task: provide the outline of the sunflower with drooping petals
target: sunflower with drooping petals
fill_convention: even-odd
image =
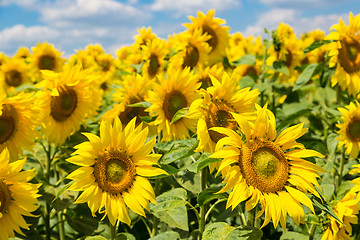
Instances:
[[[101,103],[101,94],[99,90],[98,78],[90,69],[82,70],[80,66],[67,65],[62,73],[57,73],[50,71],[42,71],[45,80],[39,84],[39,87],[44,87],[44,91],[38,93],[38,99],[39,103],[44,109],[42,113],[43,119],[43,125],[45,137],[51,142],[53,142],[57,145],[64,143],[67,137],[79,130],[81,123],[85,122],[87,118],[91,118],[97,115],[97,110]]]
[[[236,129],[236,122],[230,113],[234,112],[239,114],[245,118],[250,120],[252,116],[255,117],[255,105],[259,93],[258,89],[252,90],[250,92],[250,88],[239,89],[237,83],[237,73],[230,76],[226,73],[224,73],[220,81],[213,76],[211,76],[212,86],[206,89],[201,91],[203,98],[195,101],[191,105],[187,117],[195,119],[199,119],[197,125],[197,137],[199,141],[199,145],[195,151],[203,151],[209,153],[214,153],[216,144],[224,135],[210,129],[214,127],[223,127],[234,130]]]
[[[172,122],[174,117],[178,110],[190,107],[191,103],[200,97],[196,90],[200,87],[201,83],[197,82],[196,77],[193,72],[188,68],[182,69],[177,69],[167,73],[167,78],[163,77],[159,79],[160,84],[154,84],[152,89],[149,93],[149,97],[145,100],[152,104],[147,110],[151,116],[156,118],[151,124],[158,126],[158,131],[162,133],[161,141],[168,141],[180,139],[186,139],[190,137],[189,131],[195,131],[196,127],[196,119],[192,119],[185,117],[181,118],[174,122]]]
[[[360,89],[360,19],[360,15],[354,16],[350,11],[349,20],[349,24],[347,27],[341,18],[338,23],[330,28],[336,30],[327,35],[325,39],[330,40],[334,40],[334,42],[328,44],[329,56],[331,56],[329,63],[330,68],[336,66],[336,70],[331,80],[332,86],[339,85],[343,90],[347,89],[348,93],[355,96],[359,93]]]
[[[185,23],[184,26],[189,29],[190,32],[194,32],[197,29],[201,29],[203,33],[212,36],[207,42],[211,48],[211,52],[209,54],[208,60],[210,66],[218,62],[222,62],[225,55],[225,51],[229,44],[229,37],[230,39],[229,32],[230,28],[222,25],[226,23],[224,19],[214,18],[215,12],[213,9],[208,11],[206,15],[199,10],[197,17],[189,16],[189,18],[193,23]]]
[[[174,39],[168,41],[174,41],[173,45],[174,51],[179,52],[170,58],[169,68],[183,68],[190,67],[190,69],[194,69],[198,70],[207,66],[207,59],[210,52],[211,48],[207,42],[211,37],[208,35],[204,35],[201,29],[196,29],[192,32],[186,31],[180,34],[175,35]]]
[[[24,61],[23,59],[17,58],[10,58],[9,60],[0,67],[0,81],[1,85],[5,88],[6,91],[10,91],[10,92],[15,88],[27,82],[28,82],[28,70],[27,65]]]
[[[265,106],[262,108],[258,107],[258,113],[254,124],[245,120],[240,114],[231,113],[239,127],[238,131],[242,132],[243,136],[236,131],[226,128],[214,128],[213,130],[225,135],[217,144],[215,153],[209,157],[216,158],[223,158],[218,170],[223,175],[225,186],[218,193],[232,190],[225,206],[234,208],[240,203],[246,200],[245,207],[248,212],[260,202],[262,209],[257,213],[258,218],[265,212],[265,219],[262,228],[272,220],[275,229],[280,221],[281,228],[286,229],[287,212],[297,225],[305,221],[302,203],[314,211],[312,202],[305,194],[310,193],[320,197],[314,185],[320,188],[317,179],[319,177],[318,172],[325,172],[322,168],[301,158],[314,157],[323,157],[319,152],[307,149],[300,143],[295,141],[308,130],[303,127],[303,123],[287,128],[276,137],[276,122],[273,113]]]
[[[22,154],[24,149],[30,151],[32,151],[34,145],[34,141],[38,136],[38,132],[35,127],[38,126],[40,118],[38,113],[42,111],[42,109],[37,103],[32,93],[26,93],[22,92],[12,97],[2,99],[0,102],[0,151],[6,148],[9,149],[11,160],[17,160],[18,156]]]
[[[38,82],[42,81],[40,70],[50,70],[56,72],[60,72],[65,62],[65,58],[61,58],[62,53],[57,50],[53,45],[46,42],[43,43],[39,43],[34,47],[32,47],[32,55],[28,58],[29,64],[29,68],[31,71],[31,78],[33,82]]]
[[[21,229],[29,229],[29,224],[26,223],[24,216],[36,217],[32,213],[39,207],[37,198],[40,197],[38,190],[41,184],[34,184],[30,182],[37,173],[33,170],[21,171],[26,163],[26,159],[20,160],[10,163],[9,162],[9,151],[5,148],[0,155],[0,240],[6,240],[10,238],[15,238],[15,232],[24,236],[25,236]]]
[[[69,190],[76,191],[83,191],[74,203],[87,203],[94,216],[97,211],[106,215],[113,226],[117,220],[130,225],[130,219],[127,212],[126,206],[136,213],[145,217],[144,207],[147,211],[151,211],[149,201],[156,204],[155,195],[152,186],[146,177],[150,177],[168,173],[159,168],[154,167],[161,155],[157,154],[150,154],[156,142],[155,137],[146,143],[148,129],[141,126],[135,127],[135,118],[123,129],[122,125],[119,119],[115,117],[113,126],[109,121],[103,121],[100,126],[100,137],[90,133],[82,133],[90,140],[76,146],[76,150],[68,161],[81,167],[70,174],[67,178],[77,181],[70,186]]]
[[[155,38],[147,41],[146,44],[141,45],[142,54],[143,56],[143,60],[144,64],[142,68],[142,75],[149,79],[149,80],[154,79],[156,79],[159,75],[164,74],[165,62],[165,56],[168,54],[169,50],[168,51],[166,41],[163,40],[159,38]]]
[[[360,147],[360,104],[356,101],[351,103],[343,108],[339,107],[338,109],[341,114],[342,122],[336,125],[340,130],[336,132],[340,135],[337,139],[339,142],[339,146],[345,145],[345,153],[349,154],[351,158],[355,159],[358,156]]]
[[[352,232],[352,228],[351,224],[358,224],[358,219],[357,215],[359,212],[359,203],[360,199],[355,191],[352,188],[343,198],[343,199],[337,202],[333,209],[335,213],[342,222],[342,223],[338,222],[334,217],[330,216],[329,222],[327,224],[326,229],[322,236],[321,240],[332,240],[351,239]]]

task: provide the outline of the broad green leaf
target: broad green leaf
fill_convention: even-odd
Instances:
[[[187,168],[189,169],[187,170],[197,173],[202,169],[206,167],[210,164],[219,161],[221,161],[221,159],[215,158],[211,158],[207,157],[211,154],[202,154],[200,158],[195,162]]]
[[[126,105],[129,107],[136,107],[147,108],[151,106],[152,104],[148,102],[144,101],[143,101],[141,102],[140,102],[132,104]]]
[[[159,234],[154,237],[147,239],[150,240],[179,240],[180,238],[180,237],[179,233],[172,231],[166,231],[168,232],[164,232]]]
[[[338,140],[335,139],[338,137],[338,134],[332,133],[330,133],[327,138],[326,140],[327,144],[327,148],[330,155],[336,154],[335,153],[338,143]]]
[[[318,192],[322,199],[317,198],[319,197],[314,196],[313,195],[311,199],[313,204],[313,205],[319,208],[323,211],[327,213],[333,217],[341,223],[343,223],[342,222],[335,213],[332,208],[325,199],[322,193],[316,188],[317,192]]]
[[[89,236],[84,239],[86,240],[107,240],[107,238],[100,236]]]
[[[89,235],[95,231],[98,227],[99,221],[95,218],[93,218],[81,216],[82,217],[76,217],[72,218],[66,217],[66,220],[69,225],[75,230],[80,233],[87,235]]]
[[[311,45],[307,47],[303,50],[304,52],[305,53],[313,51],[313,50],[318,48],[325,44],[327,44],[333,41],[329,40],[322,40],[320,41],[314,41]]]
[[[288,231],[285,232],[284,231],[280,238],[280,240],[308,240],[309,238],[309,236],[296,232]]]
[[[226,193],[215,194],[221,189],[219,188],[208,188],[203,191],[197,196],[197,201],[200,206],[202,206],[207,203],[211,201],[211,200],[218,199],[223,199],[228,197],[228,194]]]
[[[171,227],[178,228],[187,231],[189,230],[188,225],[188,221],[186,203],[187,194],[185,189],[179,188],[175,188],[156,197],[157,205],[151,204],[151,210],[153,214],[157,217],[163,222],[167,224]]]
[[[171,125],[172,124],[179,120],[179,119],[183,118],[188,114],[189,108],[187,107],[185,108],[179,109],[175,114],[173,117],[171,121]]]
[[[326,184],[321,184],[321,189],[323,190],[323,194],[326,200],[329,201],[331,200],[333,194],[335,189],[334,184],[324,183]]]
[[[197,194],[201,191],[200,188],[200,174],[197,174],[186,169],[185,170],[179,171],[177,174],[173,175],[178,184],[180,185],[187,190],[193,192],[191,193]]]
[[[116,237],[116,240],[136,240],[135,236],[131,235],[133,234],[127,233],[118,233]]]
[[[200,155],[198,154],[200,153],[194,153],[193,149],[196,149],[197,145],[197,140],[194,138],[190,138],[192,139],[182,140],[173,141],[166,143],[157,143],[154,148],[159,152],[157,153],[163,153],[163,155],[159,161],[159,163],[164,164],[168,164],[182,158],[188,157],[194,154]]]
[[[353,183],[349,181],[343,181],[339,187],[336,192],[338,199],[339,199],[343,198],[348,191],[354,186],[354,183]]]
[[[221,240],[230,240],[234,239],[243,240],[257,240],[261,239],[263,234],[261,230],[258,229],[253,227],[249,227],[245,226],[237,228],[230,226],[226,223],[222,222],[218,222],[209,225],[206,227],[202,237],[202,240],[214,240],[212,239]]]
[[[245,55],[240,58],[237,60],[232,62],[232,64],[236,66],[241,65],[255,65],[256,61],[256,59],[254,55],[252,55],[248,54],[250,55]]]
[[[258,240],[262,238],[263,234],[261,230],[254,227],[244,226],[242,226],[232,231],[226,236],[225,240],[235,240],[233,239],[240,240]]]
[[[279,130],[284,128],[290,125],[290,124],[297,123],[296,120],[301,117],[304,116],[309,115],[311,113],[311,109],[302,109],[290,115],[286,115],[288,116],[284,118],[284,119],[280,121],[277,127]]]
[[[283,62],[279,61],[274,61],[273,65],[271,66],[266,65],[266,67],[276,72],[278,72],[282,73],[286,75],[289,75],[289,69],[287,67]]]
[[[319,66],[322,66],[317,63],[312,63],[307,66],[298,78],[295,83],[295,86],[293,87],[293,91],[295,91],[299,89],[309,81],[310,81],[312,77],[316,75],[318,72]]]
[[[241,88],[251,87],[252,89],[255,85],[255,82],[253,78],[254,77],[252,77],[248,75],[243,77],[242,77],[239,82]]]

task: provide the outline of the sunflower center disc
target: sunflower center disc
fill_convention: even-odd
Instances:
[[[42,70],[54,70],[55,68],[55,57],[50,55],[44,55],[40,57],[39,62],[39,69]]]
[[[203,25],[202,28],[204,32],[205,33],[206,33],[212,37],[207,41],[207,42],[212,49],[211,52],[216,48],[218,44],[218,40],[217,36],[215,32],[211,27],[207,25]]]
[[[199,58],[199,53],[198,48],[190,44],[186,47],[186,53],[184,58],[184,62],[183,63],[182,68],[190,67],[191,69],[195,67],[197,65]]]
[[[11,194],[8,187],[3,181],[4,180],[0,180],[0,213],[3,214],[7,212],[11,199]]]
[[[51,96],[51,114],[56,121],[60,122],[65,121],[68,117],[69,118],[76,108],[77,104],[77,95],[75,91],[72,87],[64,86],[65,87],[58,88],[59,94],[59,96]]]
[[[135,167],[132,161],[128,157],[125,153],[115,150],[111,150],[98,157],[97,161],[94,167],[94,175],[99,186],[102,190],[112,194],[116,194],[121,193],[127,189],[133,182],[136,174]]]
[[[230,112],[233,112],[234,110],[224,102],[216,102],[210,103],[209,106],[206,117],[205,117],[208,130],[209,129],[213,127],[223,127],[231,129],[235,130],[234,129],[236,128],[236,124]],[[226,136],[226,135],[217,132],[212,130],[209,130],[209,135],[212,140],[216,143],[217,142],[222,138]]]
[[[14,107],[12,105],[4,104],[3,107],[2,111],[2,115],[0,115],[0,144],[4,143],[5,142],[11,137],[15,130],[15,121],[13,117],[14,114],[16,114]]]
[[[351,37],[347,37],[340,40],[341,46],[339,50],[339,57],[338,55],[340,65],[343,67],[346,72],[350,74],[352,73],[360,70],[360,42],[355,39]]]
[[[187,106],[187,102],[185,96],[180,92],[176,90],[175,90],[170,93],[166,95],[164,103],[164,109],[165,117],[170,121],[172,120],[176,112],[181,109]]]
[[[153,54],[151,54],[150,59],[148,72],[151,77],[154,77],[157,73],[160,66],[159,61],[157,55]]]
[[[359,120],[355,119],[357,120],[352,120],[349,124],[347,130],[347,134],[349,138],[356,141],[360,140],[360,120]]]
[[[207,75],[208,76],[199,79],[199,82],[201,82],[201,84],[200,88],[202,89],[206,89],[211,86],[212,86],[211,78]]]
[[[122,122],[123,126],[127,125],[134,117],[138,117],[136,119],[136,125],[140,124],[141,123],[141,119],[140,117],[144,116],[148,116],[148,113],[145,112],[145,108],[141,107],[134,107],[126,106],[124,111],[119,114],[120,121]],[[141,99],[139,96],[135,96],[131,98],[130,97],[130,101],[129,105],[133,104],[138,103],[144,100],[145,99]]]
[[[5,79],[6,83],[10,86],[15,87],[19,86],[22,82],[22,75],[19,71],[15,70],[11,70],[5,73]]]
[[[289,168],[288,163],[282,150],[278,146],[271,142],[267,141],[256,140],[248,143],[243,147],[241,151],[241,155],[239,159],[239,164],[242,173],[247,183],[258,189],[262,192],[269,193],[274,193],[282,190],[284,186],[288,179],[288,174]]]

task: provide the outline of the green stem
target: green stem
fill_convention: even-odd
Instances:
[[[206,219],[205,220],[207,204],[202,205],[204,206],[200,206],[200,211],[199,228],[199,237],[201,237],[204,231],[205,227]],[[200,173],[200,190],[201,192],[205,190],[206,189],[207,181],[207,173],[208,169],[207,168],[203,168]]]
[[[116,227],[117,219],[115,223],[113,226],[110,222],[109,224],[110,228],[110,239],[112,240],[116,239],[116,229],[117,231]]]
[[[254,208],[247,212],[247,220],[246,225],[252,227],[254,227],[255,219],[256,211],[256,207],[254,207]]]
[[[49,203],[46,202],[45,209],[45,214],[44,218],[46,233],[46,240],[50,240],[51,238],[50,220],[50,211],[51,211]]]
[[[309,231],[309,240],[313,240],[314,239],[314,235],[316,227],[316,225],[314,224],[312,224]]]
[[[50,183],[51,169],[51,164],[52,160],[51,155],[51,145],[49,142],[48,146],[48,150],[42,143],[43,148],[46,153],[47,158],[45,159],[47,160],[46,162],[45,177],[48,185]],[[46,200],[45,207],[45,213],[44,218],[46,233],[46,240],[50,240],[51,238],[50,218],[51,207],[49,203]]]
[[[223,198],[225,199],[220,199],[210,206],[210,207],[206,213],[205,218],[205,223],[207,219],[211,212],[217,204],[221,203],[222,202],[227,201],[227,199]]]
[[[158,233],[158,222],[159,222],[157,217],[154,214],[153,217],[153,223],[151,237],[155,237]],[[155,185],[154,190],[156,196],[159,193],[160,189],[160,181],[159,179],[155,179]]]
[[[60,240],[64,240],[66,239],[65,236],[64,220],[64,218],[63,211],[61,211],[56,214],[58,214],[59,228],[59,234]]]
[[[341,148],[341,156],[340,161],[338,181],[338,188],[341,184],[343,175],[343,170],[345,162],[345,155],[344,144]]]
[[[342,91],[340,86],[338,85],[337,84],[336,93],[336,104],[338,104],[338,106],[341,102],[341,91]]]

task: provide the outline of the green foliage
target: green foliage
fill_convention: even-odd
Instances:
[[[203,234],[202,239],[205,240],[213,240],[211,239],[226,240],[236,239],[243,240],[260,240],[263,234],[262,231],[256,228],[247,226],[235,228],[235,227],[230,226],[226,223],[222,222],[217,222],[219,223],[213,223],[207,226]]]

